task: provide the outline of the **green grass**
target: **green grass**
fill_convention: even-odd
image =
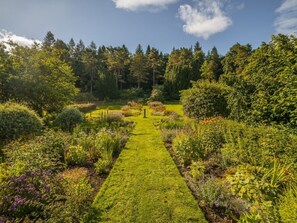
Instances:
[[[174,104],[170,103],[170,104],[165,103],[165,106],[167,110],[173,111],[182,116],[184,115],[182,105],[180,104]]]
[[[206,222],[203,214],[163,144],[159,131],[155,128],[151,117],[144,119],[142,116],[129,118],[136,122],[136,126],[125,148],[122,152],[110,174],[95,199],[92,206],[96,210],[100,212],[101,219],[97,222],[113,222],[117,223],[124,222],[142,223],[151,222],[184,222]]]

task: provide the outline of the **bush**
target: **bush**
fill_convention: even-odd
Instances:
[[[42,223],[46,217],[47,213],[44,212],[46,206],[50,204],[55,202],[57,192],[60,190],[61,186],[59,183],[60,181],[56,179],[54,174],[50,171],[38,170],[28,171],[24,173],[19,176],[12,176],[7,179],[6,183],[1,185],[0,196],[0,216],[6,218],[7,222],[22,222],[26,219],[35,222],[39,219]]]
[[[201,141],[199,139],[192,135],[186,135],[182,134],[173,139],[173,150],[179,160],[184,166],[188,166],[193,160],[197,160],[202,157],[201,145]]]
[[[95,164],[95,168],[98,174],[101,174],[108,173],[110,169],[112,164],[109,160],[99,159]]]
[[[4,147],[4,151],[6,162],[10,164],[10,167],[8,168],[14,171],[16,175],[21,173],[25,171],[42,169],[53,170],[58,170],[62,169],[64,160],[64,153],[65,149],[68,145],[69,141],[69,136],[60,132],[48,131],[42,136],[37,137],[31,140],[24,142],[14,141]]]
[[[93,198],[93,189],[89,181],[88,174],[88,170],[84,168],[77,168],[65,171],[60,175],[62,186],[63,192],[63,196],[61,196],[60,202],[57,202],[47,207],[46,211],[49,213],[49,218],[46,222],[54,223],[57,222],[83,222],[82,220],[86,215],[91,205]]]
[[[217,116],[227,117],[229,115],[229,111],[227,107],[227,101],[226,97],[230,91],[229,87],[219,83],[213,82],[203,81],[199,81],[194,84],[192,88],[187,90],[182,91],[182,96],[181,98],[183,106],[184,113],[189,117],[196,119],[200,119]]]
[[[110,123],[117,122],[121,122],[123,118],[123,117],[122,113],[118,112],[111,112],[107,113],[106,119],[107,123],[112,124]]]
[[[151,93],[149,100],[150,101],[159,101],[163,102],[164,100],[164,96],[163,91],[164,93],[164,87],[162,86],[155,86]]]
[[[149,107],[151,110],[151,114],[157,116],[161,115],[159,116],[161,116],[165,114],[166,110],[166,108],[162,102],[158,101],[153,101],[148,103]]]
[[[42,124],[41,120],[34,111],[23,105],[9,102],[4,104],[0,104],[0,140],[9,140],[17,138],[23,135],[27,135],[39,132],[42,128]]]
[[[72,108],[66,108],[58,115],[55,121],[55,124],[61,128],[64,131],[72,132],[75,126],[80,123],[84,120],[84,116],[83,115],[79,110]]]
[[[88,154],[82,146],[78,145],[74,146],[73,144],[71,147],[70,145],[68,149],[66,152],[65,156],[65,160],[68,166],[69,165],[78,165],[83,166],[87,164],[88,158]]]
[[[87,113],[92,111],[96,109],[97,105],[94,103],[77,103],[79,104],[75,104],[67,106],[67,108],[72,108],[77,109],[81,112],[83,113]]]

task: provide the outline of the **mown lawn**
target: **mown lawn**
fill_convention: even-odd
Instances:
[[[100,218],[97,222],[139,222],[143,223],[150,222],[206,222],[204,216],[170,156],[163,144],[159,131],[154,127],[152,119],[149,117],[145,119],[141,116],[132,118],[137,124],[125,148],[122,152],[109,176],[95,199],[93,203],[93,208],[100,212]]]

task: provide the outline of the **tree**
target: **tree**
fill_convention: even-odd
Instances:
[[[98,72],[97,50],[96,44],[92,41],[89,47],[85,48],[87,49],[83,51],[82,58],[83,64],[84,62],[85,74],[84,78],[85,86],[89,89],[89,93],[93,96],[94,81]]]
[[[193,73],[192,71],[193,77],[192,75],[191,80],[196,81],[201,78],[201,68],[203,64],[205,59],[205,55],[199,43],[200,42],[196,42],[195,47],[194,45],[193,62]]]
[[[297,56],[297,38],[293,36],[288,36],[280,34],[276,36],[272,36],[272,40],[268,43],[263,43],[260,48],[257,49],[250,58],[249,63],[244,70],[242,76],[242,80],[252,87],[249,95],[250,99],[250,107],[249,118],[257,122],[285,124],[295,127],[297,126]]]
[[[170,55],[169,56],[165,74],[165,87],[167,92],[171,98],[178,99],[179,97],[179,91],[190,87],[190,83],[193,76],[193,53],[191,49],[186,48],[182,48],[177,50],[172,51]]]
[[[60,59],[60,53],[58,49],[46,50],[42,50],[35,48],[30,49],[28,48],[17,46],[12,52],[12,57],[14,73],[10,80],[10,84],[12,87],[12,98],[16,100],[25,102],[41,116],[42,116],[44,111],[51,112],[60,110],[66,105],[70,103],[77,92],[77,90],[74,85],[75,81],[75,78],[69,65]]]
[[[153,87],[155,87],[157,83],[158,74],[160,74],[160,69],[162,65],[162,59],[160,55],[158,50],[155,48],[151,48],[153,49],[150,49],[147,57],[148,61],[148,69],[149,67],[152,71],[153,81]]]
[[[147,66],[146,68],[147,61],[142,49],[141,45],[138,45],[137,49],[136,49],[135,53],[132,58],[131,65],[130,69],[132,77],[135,78],[135,79],[137,83],[137,87],[139,90],[141,82],[142,83],[145,83],[147,80]]]
[[[221,74],[223,73],[221,61],[221,57],[220,57],[216,48],[217,47],[213,47],[210,53],[209,52],[201,68],[201,74],[202,78],[211,81],[218,81]]]
[[[119,89],[121,85],[121,89],[124,82],[124,80],[123,78],[125,67],[129,62],[129,53],[128,49],[124,46],[123,47],[111,48],[109,48],[107,52],[108,54],[107,59],[107,63],[110,71],[113,72],[113,73],[115,77],[115,84],[117,89]]]
[[[56,40],[55,39],[54,34],[50,31],[48,31],[45,37],[43,42],[43,46],[46,48],[51,48],[54,44]]]
[[[0,102],[3,102],[8,101],[11,93],[11,89],[9,83],[9,77],[12,72],[12,62],[4,44],[0,43]]]
[[[227,53],[222,61],[223,68],[224,74],[220,77],[221,81],[231,86],[235,85],[237,77],[240,75],[248,64],[249,63],[249,59],[252,54],[252,49],[251,45],[247,44],[248,45],[241,45],[238,43],[234,44]]]

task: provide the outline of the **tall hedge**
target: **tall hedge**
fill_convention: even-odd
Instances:
[[[39,116],[35,112],[24,105],[15,103],[8,102],[0,105],[0,140],[8,140],[17,138],[23,135],[27,135],[38,132],[42,129],[42,122]]]

